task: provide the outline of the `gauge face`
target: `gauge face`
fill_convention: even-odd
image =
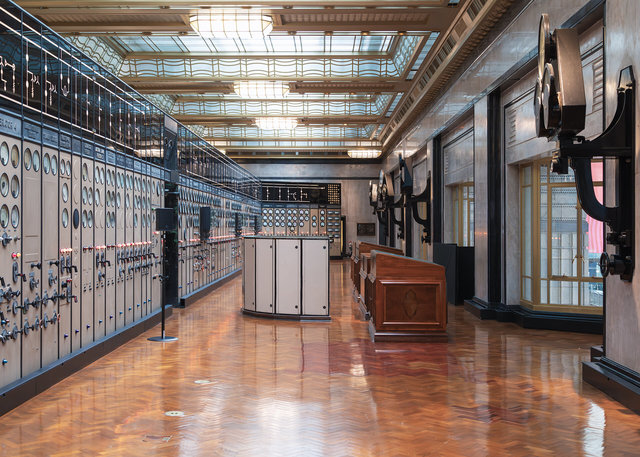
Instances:
[[[11,223],[14,228],[18,228],[20,216],[18,207],[14,205],[12,208],[11,215]]]
[[[5,198],[8,194],[9,190],[9,179],[7,174],[3,173],[0,177],[0,192]]]
[[[11,193],[14,198],[18,197],[20,193],[20,185],[18,177],[15,174],[12,178],[11,183]]]
[[[55,155],[51,157],[51,171],[53,175],[56,175],[58,170],[58,161],[56,156]]]
[[[125,208],[129,209],[131,205],[130,204],[130,198],[128,194],[127,193],[125,200]]]
[[[68,184],[66,183],[64,183],[62,187],[62,191],[61,191],[63,202],[68,202],[69,195],[69,191]]]
[[[82,226],[86,228],[87,226],[87,213],[88,212],[84,211],[82,213]]]
[[[83,187],[82,192],[82,200],[83,204],[87,204],[88,202],[87,191],[86,187]]]
[[[121,195],[119,192],[116,197],[116,204],[117,208],[120,208],[121,206]]]
[[[0,161],[3,165],[7,165],[9,161],[9,150],[8,146],[6,142],[3,142],[0,146]]]
[[[93,193],[90,187],[89,189],[88,187],[87,192],[88,202],[91,206],[93,203]]]
[[[99,173],[100,183],[104,185],[105,179],[104,169],[100,168]]]
[[[89,211],[87,215],[87,222],[89,227],[93,227],[93,215],[92,211]]]
[[[7,205],[3,205],[0,209],[0,225],[4,228],[8,227],[9,221],[9,210]]]
[[[88,169],[87,164],[83,164],[82,169],[82,179],[83,181],[87,181],[88,179]]]
[[[32,166],[32,155],[30,149],[26,149],[24,152],[24,166],[26,170],[30,170]]]
[[[46,152],[43,158],[43,169],[44,173],[48,174],[50,172],[51,168],[50,155],[47,153]],[[35,165],[34,168],[35,170]]]
[[[40,169],[41,161],[41,157],[39,151],[38,152],[37,150],[33,152],[33,167],[34,171],[38,172]]]
[[[106,183],[107,185],[111,185],[111,172],[108,170],[106,174]]]
[[[138,216],[136,213],[134,216],[134,228],[137,227],[138,227]]]
[[[68,227],[69,219],[69,213],[67,209],[63,209],[61,220],[63,227]]]
[[[100,205],[100,194],[99,189],[96,189],[95,192],[95,203],[97,206]]]
[[[16,169],[19,165],[20,157],[20,152],[17,146],[15,144],[11,149],[11,160],[12,164]]]

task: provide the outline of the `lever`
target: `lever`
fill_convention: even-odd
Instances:
[[[40,262],[33,262],[30,264],[31,268],[34,268],[41,269],[42,265],[42,263]]]
[[[9,237],[5,231],[1,237],[0,236],[1,242],[3,247],[8,245],[7,244],[12,240],[13,240],[13,237],[10,236]]]

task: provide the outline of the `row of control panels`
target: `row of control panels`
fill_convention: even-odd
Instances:
[[[291,236],[327,236],[331,239],[330,250],[330,256],[339,256],[341,252],[342,231],[341,226],[341,211],[339,206],[319,205],[297,205],[293,204],[283,205],[270,205],[263,203],[262,207],[259,234],[264,235]]]

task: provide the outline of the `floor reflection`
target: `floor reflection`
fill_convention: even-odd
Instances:
[[[156,327],[0,419],[0,454],[5,455],[91,455],[274,456],[278,455],[327,456],[436,455],[447,456],[575,456],[638,455],[640,418],[580,380],[580,362],[589,358],[589,347],[600,342],[599,336],[522,329],[514,324],[477,320],[460,308],[450,307],[449,344],[372,343],[352,298],[346,262],[333,262],[331,280],[332,322],[299,323],[252,318],[240,315],[241,282],[238,278],[189,308],[177,311],[168,323],[167,334],[180,337],[178,342],[165,344],[147,342],[146,337],[159,333]],[[166,411],[182,411],[184,416],[168,417]]]

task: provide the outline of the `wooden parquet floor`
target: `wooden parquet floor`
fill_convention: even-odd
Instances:
[[[600,342],[599,336],[522,329],[514,324],[477,320],[459,308],[450,307],[449,344],[371,343],[351,295],[347,262],[334,262],[331,267],[332,323],[294,323],[245,317],[240,314],[241,280],[237,278],[191,307],[177,311],[168,323],[167,334],[180,337],[178,342],[164,344],[148,342],[146,338],[159,333],[158,326],[0,418],[0,456],[97,456],[475,456],[640,456],[640,418],[581,380],[580,362],[588,358],[589,347]],[[165,416],[168,411],[182,411],[182,416]]]

